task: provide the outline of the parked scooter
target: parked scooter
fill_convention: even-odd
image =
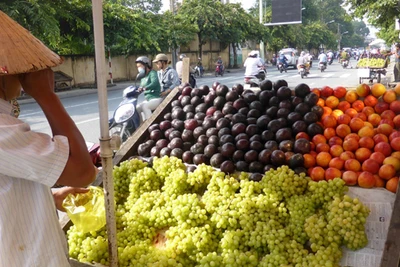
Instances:
[[[218,64],[216,65],[215,74],[216,78],[218,75],[223,76],[224,72],[224,68],[222,64]]]
[[[125,142],[135,131],[140,125],[140,114],[137,112],[136,107],[139,102],[143,101],[144,95],[139,92],[137,85],[133,86],[129,86],[123,90],[123,99],[119,105],[114,112],[113,117],[109,119],[109,126],[110,136],[115,135],[119,135],[122,141]],[[141,97],[139,101],[140,95]]]

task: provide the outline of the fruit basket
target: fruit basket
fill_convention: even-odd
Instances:
[[[173,106],[177,104],[177,101],[188,101],[183,97],[186,96],[191,95],[191,92],[186,92],[185,89],[182,90],[183,98],[180,94],[177,89],[170,93],[165,101],[157,108],[152,117],[141,126],[136,132],[133,137],[128,140],[127,141],[116,154],[114,158],[114,164],[118,166],[118,165],[134,156],[148,153],[152,148],[150,144],[154,145],[154,142],[149,142],[149,138],[155,140],[160,139],[157,130],[161,129],[167,129],[172,126],[167,123],[160,124],[167,119],[165,118],[172,114]],[[394,208],[394,212],[392,216],[392,221],[388,236],[381,266],[384,267],[398,266],[389,264],[391,262],[399,261],[396,258],[400,250],[398,246],[396,237],[399,230],[398,221],[399,220],[398,209]],[[284,89],[279,91],[279,95],[281,96],[280,102],[284,102],[283,97],[295,97],[295,90],[289,91]],[[190,123],[181,125],[177,124],[173,127],[180,128],[183,134],[184,129],[193,129],[197,128],[196,122]],[[298,169],[299,159],[293,156],[293,159],[289,161],[292,169]],[[231,172],[232,168],[232,165],[228,163],[224,165],[220,162],[220,169]],[[256,99],[252,99],[250,96],[246,97],[248,104],[257,109]],[[207,114],[208,106],[207,110],[203,108],[196,111],[196,107],[193,111],[187,109],[184,114],[193,113],[202,113],[203,111]],[[188,103],[192,103],[192,99],[197,105],[201,105],[196,97],[199,92],[195,91]],[[223,105],[214,99],[214,101],[206,100],[213,104],[220,107],[217,109],[223,110]],[[232,131],[236,131],[236,135],[243,131],[240,124],[230,130]],[[274,131],[278,132],[282,126],[272,122],[271,127],[274,127]],[[314,125],[310,129],[311,132],[316,133],[321,130],[318,126]],[[72,266],[91,266],[93,265],[83,264],[77,262],[73,262]],[[276,159],[273,161],[278,161],[283,160],[282,155],[276,153]],[[307,145],[301,144],[297,151],[302,151],[307,148]],[[399,195],[398,193],[395,203],[395,207],[399,207]],[[306,116],[309,124],[311,124],[313,120],[312,116]],[[224,113],[229,113],[233,111],[228,106],[224,111]],[[230,148],[226,146],[226,154],[232,154]],[[71,224],[66,224],[64,228],[65,232],[70,228]],[[260,169],[259,165],[253,163],[252,168],[256,169]],[[280,131],[280,135],[285,136],[287,135],[287,131]],[[304,107],[301,105],[297,109],[297,111],[302,112]],[[204,161],[204,158],[200,157],[195,160],[199,162]],[[254,161],[263,161],[263,157],[259,158],[257,157]],[[227,127],[223,127],[225,122],[221,122],[220,130]],[[221,92],[229,98],[233,95],[227,95],[228,92]],[[251,178],[255,180],[261,178],[256,175]],[[382,221],[388,221],[387,217],[382,216]],[[173,116],[181,117],[183,115],[178,113]],[[303,127],[305,126],[298,123],[296,127]],[[241,142],[238,145],[246,146],[247,144]],[[184,156],[177,150],[176,155]],[[330,99],[326,98],[324,102],[329,103]],[[258,143],[256,141],[253,147],[257,148]],[[257,120],[255,121],[251,120],[252,124],[257,124]],[[260,120],[261,125],[268,122]],[[251,126],[248,131],[252,132],[254,130]],[[243,167],[235,166],[238,171]],[[321,90],[321,94],[325,94],[326,90]],[[306,100],[309,101],[316,101],[314,98]],[[244,104],[240,101],[234,105]],[[346,89],[342,88],[342,92],[346,93]],[[173,149],[171,146],[169,153],[171,154]],[[210,110],[209,113],[216,112],[215,110]],[[170,135],[175,135],[176,133],[169,132]],[[203,141],[200,137],[201,133],[199,133],[199,140]],[[269,137],[266,132],[264,138]],[[158,129],[153,125],[158,124]],[[287,141],[284,145],[290,145]],[[156,151],[153,153],[160,153],[160,151]],[[370,253],[377,253],[375,250]],[[260,89],[264,92],[264,87]],[[236,119],[241,119],[238,115]],[[296,118],[291,118],[296,122]],[[279,137],[279,139],[284,139],[284,137]],[[171,138],[170,143],[172,143],[173,138]],[[248,157],[253,157],[249,153]],[[256,114],[256,111],[250,112]],[[206,97],[206,93],[202,95]],[[283,149],[283,147],[279,147],[279,149]],[[261,172],[265,170],[263,167]],[[198,150],[198,147],[193,148]],[[250,265],[242,265],[245,266],[252,266]],[[362,190],[368,190],[367,188]],[[370,191],[372,195],[373,191]],[[161,238],[162,234],[160,234]]]

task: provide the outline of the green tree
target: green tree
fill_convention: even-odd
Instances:
[[[353,16],[361,19],[366,18],[370,24],[382,30],[382,34],[378,34],[379,37],[383,39],[388,43],[398,40],[398,33],[394,29],[395,18],[399,18],[400,8],[400,2],[395,0],[379,0],[381,1],[365,0],[362,1],[358,0],[344,0],[344,3],[349,6],[349,9]]]
[[[162,5],[162,1],[160,0],[111,0],[111,2],[119,4],[135,9],[145,11],[149,11],[154,13],[158,13],[161,9]]]
[[[202,57],[202,46],[209,40],[218,40],[218,32],[225,26],[224,23],[223,15],[221,14],[222,6],[221,2],[213,0],[185,0],[182,5],[179,9],[178,12],[184,19],[187,23],[196,25],[197,29],[197,35],[199,43],[198,49],[199,53],[199,57]]]
[[[266,39],[266,31],[265,27],[258,22],[255,17],[252,16],[243,9],[240,4],[224,4],[222,10],[223,18],[224,22],[224,26],[218,32],[218,37],[224,48],[231,44],[233,51],[233,67],[237,67],[237,51],[239,44],[248,40],[260,41]]]
[[[180,14],[175,15],[168,11],[162,14],[147,14],[154,25],[155,23],[156,30],[153,36],[154,39],[158,40],[160,51],[168,51],[169,48],[176,49],[181,46],[185,46],[189,44],[194,38],[196,34],[197,30],[196,24],[188,23],[187,22],[184,17]]]

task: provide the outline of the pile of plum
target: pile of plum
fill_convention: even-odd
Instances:
[[[311,144],[306,138],[301,138],[301,133],[306,133],[311,138],[317,134],[323,134],[323,127],[318,123],[323,113],[322,107],[316,105],[319,98],[306,84],[299,84],[292,91],[288,86],[287,81],[279,80],[274,83],[266,79],[260,86],[260,90],[256,92],[252,90],[244,90],[242,85],[238,84],[233,86],[231,91],[227,86],[215,82],[211,88],[204,86],[193,89],[187,85],[180,88],[181,94],[178,99],[171,102],[170,111],[164,115],[164,120],[149,127],[150,139],[138,147],[138,155],[144,157],[153,157],[174,156],[182,159],[185,163],[198,165],[204,163],[220,169],[228,174],[237,171],[244,171],[259,174],[282,165],[288,165],[297,172],[305,172],[303,154],[310,152]]]

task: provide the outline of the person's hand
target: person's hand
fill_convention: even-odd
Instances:
[[[60,189],[54,192],[53,191],[53,196],[56,206],[57,209],[61,211],[65,212],[65,210],[62,204],[65,198],[70,194],[77,195],[75,194],[84,193],[90,192],[88,188],[68,187],[64,187]]]
[[[41,97],[46,96],[50,94],[54,94],[54,72],[50,68],[34,72],[22,74],[19,75],[19,80],[24,91],[31,96],[36,100]]]
[[[168,89],[162,92],[161,93],[160,95],[163,97],[168,95],[172,90],[170,89]]]

